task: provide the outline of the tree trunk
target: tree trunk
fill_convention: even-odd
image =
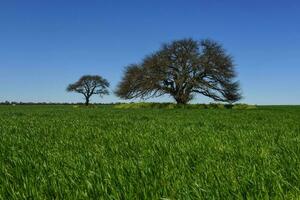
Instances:
[[[174,96],[173,94],[173,97],[175,100],[177,104],[179,104],[186,105],[192,98],[191,93],[187,91],[178,91],[180,92],[176,92]]]
[[[177,97],[174,97],[175,100],[177,104],[179,104],[186,105],[188,102],[189,101],[188,98],[181,96]]]
[[[179,104],[186,105],[188,102],[180,100],[176,100],[176,103]]]
[[[86,100],[85,105],[88,106],[89,104],[89,97],[86,97]]]

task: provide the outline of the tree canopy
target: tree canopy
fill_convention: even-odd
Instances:
[[[85,104],[88,105],[89,105],[90,99],[92,95],[100,95],[101,98],[104,95],[108,95],[109,93],[108,88],[110,85],[108,81],[100,76],[96,75],[86,75],[84,76],[83,76],[76,82],[72,84],[71,84],[67,87],[67,91],[70,92],[76,92],[81,94],[84,95],[85,99]]]
[[[145,57],[141,63],[131,65],[126,68],[122,81],[120,82],[116,91],[116,95],[123,99],[144,98],[156,97],[167,94],[173,97],[178,104],[186,104],[195,97],[195,94],[201,94],[211,98],[216,101],[225,102],[235,102],[241,99],[241,95],[239,89],[239,83],[235,80],[236,75],[232,58],[221,45],[214,41],[208,39],[200,41],[196,41],[192,39],[182,39],[163,45],[157,52]]]

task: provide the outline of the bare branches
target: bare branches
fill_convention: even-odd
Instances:
[[[199,42],[191,39],[184,39],[175,41],[163,45],[161,49],[153,54],[148,56],[139,64],[130,66],[126,68],[124,76],[116,92],[116,96],[126,99],[152,97],[167,94],[171,95],[178,103],[186,104],[194,97],[193,93],[199,93],[209,97],[217,101],[233,102],[237,101],[242,97],[239,93],[239,83],[234,81],[235,77],[234,64],[231,56],[227,54],[221,45],[211,40],[203,40]]]

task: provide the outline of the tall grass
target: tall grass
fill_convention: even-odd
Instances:
[[[252,110],[212,109],[115,109],[111,107],[98,107],[91,109],[68,106],[0,106],[0,199],[164,199],[298,199],[300,195],[300,107],[284,107],[280,108],[262,107]]]

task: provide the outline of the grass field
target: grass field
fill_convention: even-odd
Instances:
[[[75,108],[71,106],[0,106],[0,199],[300,199],[300,107],[260,107],[254,110],[182,109],[116,109],[109,106],[101,106],[94,108]]]

